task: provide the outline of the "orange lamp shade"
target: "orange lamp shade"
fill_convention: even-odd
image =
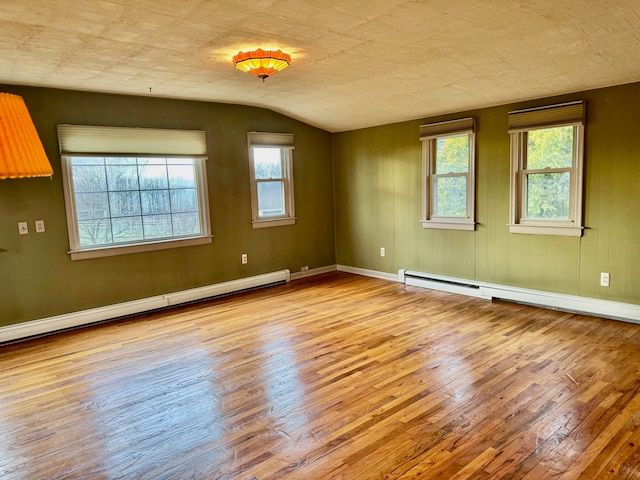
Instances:
[[[54,173],[45,152],[23,98],[17,95],[6,93],[0,93],[0,179],[33,177],[50,176]]]
[[[240,52],[232,58],[236,68],[240,70],[256,76],[264,80],[268,77],[289,66],[291,62],[291,58],[289,54],[285,53],[280,50],[274,51],[267,51],[260,49],[248,52]]]

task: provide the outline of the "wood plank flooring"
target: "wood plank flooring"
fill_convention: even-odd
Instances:
[[[640,479],[640,326],[526,306],[468,298],[337,272],[291,283],[24,342],[0,347],[0,476],[3,480],[44,479],[239,479],[243,480],[304,479]]]

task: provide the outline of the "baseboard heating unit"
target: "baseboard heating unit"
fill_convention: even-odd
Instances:
[[[205,286],[112,305],[45,318],[12,325],[0,327],[0,344],[78,327],[177,305],[206,299],[228,294],[290,281],[290,271],[286,269],[273,272]]]
[[[401,282],[407,285],[460,294],[481,298],[490,299],[493,297],[487,296],[483,293],[482,285],[476,282],[467,280],[430,274],[408,270],[400,270],[399,275]]]
[[[399,281],[407,285],[475,297],[489,300],[496,299],[510,301],[566,311],[615,319],[635,323],[640,323],[640,305],[624,303],[574,295],[570,295],[503,285],[432,274],[405,269],[401,269],[398,273]]]

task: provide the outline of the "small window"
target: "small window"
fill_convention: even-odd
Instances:
[[[510,232],[515,233],[526,233],[571,236],[580,236],[582,232],[582,183],[583,119],[584,113],[583,102],[573,102],[568,104],[511,112],[509,118],[511,141],[511,217]]]
[[[206,142],[204,132],[108,127],[60,125],[59,130],[71,256],[74,260],[177,247],[211,242],[205,164]]]
[[[253,228],[259,228],[295,224],[295,216],[292,165],[293,134],[280,134],[249,132],[248,136],[250,164],[251,186],[252,218]]]
[[[424,228],[467,230],[475,230],[475,203],[474,194],[475,180],[474,176],[475,166],[475,118],[467,118],[451,121],[428,124],[420,127],[420,138],[423,144],[423,216],[421,223]]]

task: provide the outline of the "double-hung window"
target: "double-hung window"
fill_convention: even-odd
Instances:
[[[251,187],[252,222],[253,228],[257,228],[295,224],[295,215],[293,181],[292,153],[294,146],[294,138],[293,134],[249,132],[248,137],[250,165]]]
[[[580,101],[538,108],[509,112],[509,131],[511,139],[511,177],[510,232],[523,233],[568,236],[582,236],[583,141],[584,137],[584,103]]]
[[[470,117],[457,120],[420,125],[420,138],[423,150],[423,215],[421,221],[423,228],[429,228],[463,230],[475,230],[475,119]]]
[[[61,151],[63,178],[71,258],[74,260],[202,244],[211,242],[206,175],[206,134],[201,131],[71,125],[58,125],[58,131]]]

